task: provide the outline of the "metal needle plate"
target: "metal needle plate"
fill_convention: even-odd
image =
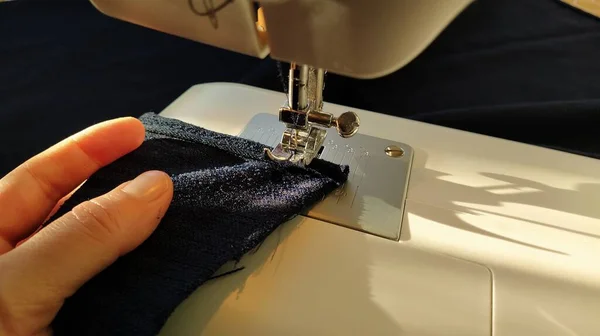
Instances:
[[[405,144],[359,134],[349,138],[340,138],[335,129],[327,129],[328,134],[320,158],[341,165],[349,165],[350,171],[348,182],[314,207],[305,215],[309,217],[393,240],[399,240],[413,156],[413,149]],[[273,147],[278,144],[285,125],[279,122],[276,116],[268,114],[258,114],[253,118],[239,136]]]

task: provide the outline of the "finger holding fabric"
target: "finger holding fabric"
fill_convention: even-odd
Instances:
[[[0,221],[0,335],[50,335],[50,324],[66,298],[73,294],[84,283],[124,254],[130,251],[143,242],[154,230],[171,201],[173,189],[171,179],[164,173],[155,171],[147,172],[97,198],[84,202],[31,236],[48,217],[61,199],[70,193],[96,171],[140,146],[144,138],[144,127],[137,119],[123,118],[96,125],[63,141],[31,159],[0,180],[0,211],[3,215]]]

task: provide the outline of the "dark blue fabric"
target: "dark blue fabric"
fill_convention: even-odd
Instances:
[[[236,260],[259,244],[279,225],[306,210],[345,182],[349,169],[317,159],[308,169],[285,163],[275,163],[264,158],[263,145],[243,139],[217,133],[153,114],[147,114],[141,117],[147,131],[146,139],[140,148],[95,174],[69,199],[56,216],[60,216],[82,201],[98,196],[145,171],[157,169],[169,172],[174,184],[174,197],[171,205],[156,231],[140,247],[123,257],[85,285],[72,297],[67,300],[53,323],[55,335],[125,335],[148,336],[156,334],[177,305],[228,261]]]

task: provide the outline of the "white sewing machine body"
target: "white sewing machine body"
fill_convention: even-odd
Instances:
[[[600,330],[600,266],[600,162],[580,156],[354,109],[362,117],[361,133],[410,144],[415,152],[403,219],[400,240],[395,241],[304,216],[284,225],[255,252],[242,259],[243,270],[205,284],[177,309],[162,331],[162,335],[418,335],[596,335]],[[226,134],[239,135],[256,114],[271,113],[274,119],[283,100],[280,93],[240,85],[216,83],[194,86],[162,112],[162,116],[172,117]],[[346,107],[328,104],[327,108],[334,112],[346,111]],[[365,203],[364,214],[378,201],[374,199]],[[380,213],[381,220],[387,220],[385,213]]]
[[[309,118],[310,112],[329,123],[349,108],[360,117],[359,135],[348,149],[370,148],[371,157],[355,165],[359,168],[339,195],[332,195],[304,216],[300,216],[274,232],[260,248],[240,260],[244,270],[207,282],[181,304],[163,328],[161,335],[457,335],[461,336],[600,335],[600,162],[588,158],[331,104],[320,107],[321,96],[307,104],[305,87],[323,87],[318,71],[326,70],[357,78],[379,77],[398,69],[418,55],[472,0],[260,0],[261,13],[252,1],[137,0],[91,0],[105,14],[179,36],[261,58],[269,54],[275,59],[300,64],[297,72],[290,71],[288,108]],[[277,121],[278,111],[285,101],[285,94],[239,85],[218,83],[194,86],[162,112],[163,116],[175,118],[215,131],[248,137],[272,146],[277,137],[273,129],[256,130],[257,121]],[[403,157],[385,156],[386,143],[405,147]],[[322,154],[331,159],[335,145],[325,141]],[[316,77],[305,78],[307,66],[316,67]]]

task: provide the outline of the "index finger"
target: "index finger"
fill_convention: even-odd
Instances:
[[[100,168],[112,162],[140,146],[144,139],[144,128],[140,121],[134,118],[120,118],[95,125],[64,140],[32,158],[21,165],[0,180],[0,207],[2,214],[0,221],[0,254],[12,249],[19,241],[25,238],[35,230],[43,222],[59,200],[78,186]]]

